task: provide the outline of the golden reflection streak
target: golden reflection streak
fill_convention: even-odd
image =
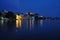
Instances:
[[[16,20],[16,28],[18,28],[18,20]]]
[[[21,28],[21,24],[22,20],[21,22],[22,16],[20,15],[16,15],[16,20],[17,18],[16,23],[16,28],[20,28],[19,27]]]
[[[18,15],[16,15],[16,28],[18,28]]]

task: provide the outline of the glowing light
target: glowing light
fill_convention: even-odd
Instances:
[[[16,15],[16,20],[17,18],[16,23],[16,28],[21,27],[21,24],[22,20],[21,22],[22,16],[20,15]]]
[[[16,15],[16,19],[18,19],[18,15]]]
[[[16,20],[16,28],[18,28],[18,22],[20,21]]]
[[[16,23],[16,28],[18,28],[18,15],[16,15],[16,20],[17,18]]]
[[[22,19],[22,15],[20,15],[19,18]]]
[[[29,12],[31,15],[32,13],[33,12]],[[26,13],[27,14],[29,13],[28,12]]]

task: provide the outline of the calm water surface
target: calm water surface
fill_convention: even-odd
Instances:
[[[2,19],[1,21],[0,19],[0,38],[2,39],[15,40],[19,40],[17,39],[22,40],[38,40],[43,39],[41,40],[46,39],[60,39],[60,20],[40,20],[36,21],[32,20],[18,20],[20,21],[16,20],[15,22],[9,22],[3,23]]]

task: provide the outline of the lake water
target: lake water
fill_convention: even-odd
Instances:
[[[3,23],[3,21],[0,21],[0,39],[2,39],[6,40],[4,39],[8,40],[6,39],[11,40],[38,40],[43,39],[41,40],[45,39],[43,40],[48,39],[48,40],[55,39],[60,39],[60,20],[40,20],[36,21],[32,20],[18,20],[20,21],[16,20],[15,22],[9,22]]]

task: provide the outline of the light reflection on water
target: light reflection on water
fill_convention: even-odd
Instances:
[[[16,20],[16,28],[20,28],[18,27],[22,28],[21,27],[22,23],[21,25],[22,21],[20,20]]]
[[[21,37],[22,39],[28,39],[29,40],[29,39],[36,39],[37,40],[41,38],[43,39],[46,38],[46,39],[51,37],[51,38],[54,38],[55,39],[56,37],[60,37],[60,20],[38,20],[38,21],[35,21],[35,20],[16,20],[15,22],[12,21],[12,22],[10,22],[8,21],[8,22],[4,22],[3,20],[0,20],[0,32],[4,32],[4,33],[2,33],[2,35],[6,36],[4,38],[6,38],[7,35],[7,39],[9,37],[9,39],[15,38],[14,39],[20,39]],[[5,35],[5,33],[7,34]],[[8,32],[10,32],[8,33]],[[28,39],[28,38],[30,38]],[[11,32],[12,32],[12,33]],[[1,35],[1,34],[0,35]]]
[[[30,30],[35,28],[33,27],[36,25],[39,26],[36,24],[39,22],[39,25],[42,26],[43,24],[43,20],[36,21],[37,23],[35,24],[35,20],[17,20],[14,22],[4,22],[4,20],[0,20],[0,27],[2,27],[3,29],[3,27],[7,28],[5,27],[9,28],[11,26],[12,29],[14,25],[15,30],[16,29],[26,29],[25,28]],[[17,31],[18,30],[16,30],[16,31]],[[1,28],[0,28],[0,29],[1,29]]]
[[[0,20],[0,32],[1,30],[4,31],[10,31],[10,30],[14,32],[23,32],[21,31],[28,32],[30,31],[35,32],[33,31],[37,32],[41,32],[39,31],[44,30],[47,28],[49,29],[52,28],[51,30],[53,30],[53,26],[55,25],[58,26],[57,24],[59,23],[56,24],[56,20],[54,21],[53,19],[53,21],[41,20],[36,21],[34,20],[17,20],[14,22],[5,22],[2,20]]]
[[[40,20],[40,26],[43,26],[43,20]]]

